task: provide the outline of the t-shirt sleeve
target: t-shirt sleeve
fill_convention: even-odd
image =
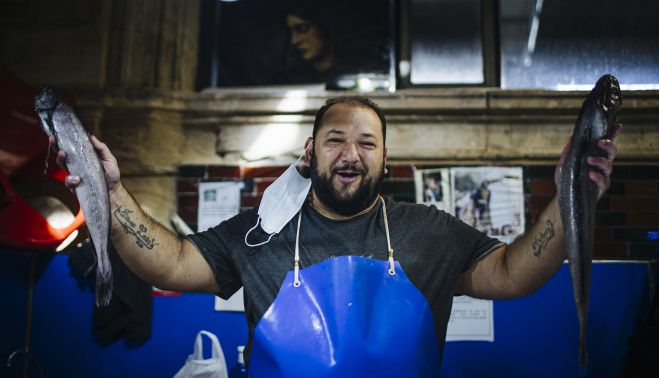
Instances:
[[[450,222],[452,227],[452,233],[455,239],[456,245],[460,247],[466,255],[466,260],[462,272],[466,271],[477,261],[488,255],[492,252],[505,244],[499,240],[489,237],[483,232],[467,224],[460,220],[449,215],[451,218]]]
[[[210,266],[214,274],[220,290],[219,296],[224,299],[230,298],[242,285],[239,273],[235,263],[234,257],[235,249],[239,247],[238,239],[244,236],[241,225],[244,224],[244,214],[240,214],[205,231],[186,236],[193,243]]]

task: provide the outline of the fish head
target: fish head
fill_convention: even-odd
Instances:
[[[613,75],[605,74],[597,81],[589,97],[590,100],[595,102],[603,110],[607,129],[605,133],[607,137],[610,137],[612,131],[617,121],[617,115],[622,104],[622,99],[620,87],[618,80]]]
[[[41,127],[48,136],[54,136],[55,134],[54,128],[52,122],[52,114],[60,103],[58,98],[54,91],[50,88],[46,87],[46,88],[41,89],[35,98],[35,109],[41,121]]]

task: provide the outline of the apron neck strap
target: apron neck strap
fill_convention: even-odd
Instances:
[[[294,287],[300,287],[299,272],[299,240],[300,226],[301,224],[302,208],[299,213],[297,226],[295,246],[294,267]]]
[[[382,203],[383,209],[383,213],[385,229],[386,236],[388,249],[389,272],[390,276],[395,274],[394,263],[394,251],[391,245],[390,236],[387,217],[386,205],[384,199],[380,195],[380,199]]]
[[[394,258],[394,251],[391,245],[389,229],[388,224],[387,213],[385,201],[383,197],[378,196],[382,203],[383,215],[386,236],[388,249],[388,256],[389,268],[388,273],[391,275],[395,275]],[[299,260],[300,260],[299,253],[299,239],[300,229],[302,214],[302,210],[300,210],[298,217],[296,236],[295,246],[294,265],[294,287],[299,287],[301,283],[299,279],[299,269],[300,265]]]

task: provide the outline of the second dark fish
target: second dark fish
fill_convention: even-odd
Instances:
[[[568,258],[579,324],[579,362],[583,369],[587,363],[586,339],[589,294],[593,249],[593,239],[597,198],[597,186],[589,177],[589,172],[593,170],[586,160],[588,156],[607,156],[597,143],[599,139],[611,138],[617,123],[617,117],[622,101],[620,87],[616,78],[611,75],[604,75],[597,82],[583,104],[573,132],[571,149],[561,170],[558,188],[558,203],[563,224],[565,245]]]

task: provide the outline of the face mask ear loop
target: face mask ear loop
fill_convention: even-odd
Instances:
[[[294,165],[297,166],[297,165],[304,156],[305,158],[305,155],[307,151],[311,147],[313,146],[313,138],[312,141],[304,150],[300,156],[299,156]]]
[[[245,236],[244,240],[246,245],[250,247],[255,247],[263,245],[269,242],[274,235],[274,233],[270,234],[270,237],[264,242],[256,244],[250,244],[247,240],[247,238],[250,232],[254,230],[259,224],[261,219],[260,215],[257,220],[257,221],[256,225],[251,228],[245,235]]]

